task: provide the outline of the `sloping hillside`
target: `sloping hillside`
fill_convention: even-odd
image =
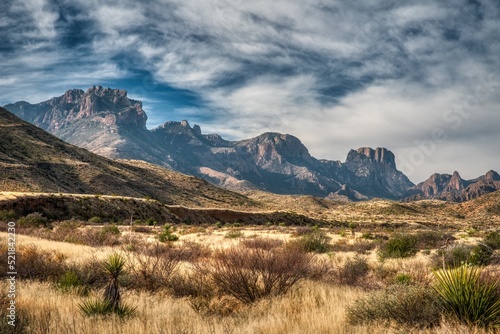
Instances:
[[[188,176],[140,161],[118,161],[107,159],[62,141],[46,132],[20,119],[1,107],[0,110],[0,191],[58,192],[90,194],[114,194],[133,197],[149,197],[170,204],[176,204],[194,207],[255,207],[257,203],[244,196],[218,188],[199,178]]]

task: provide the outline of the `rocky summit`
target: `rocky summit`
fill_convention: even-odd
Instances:
[[[439,198],[460,201],[476,197],[493,189],[497,189],[497,174],[489,174],[475,181],[464,181],[457,175],[433,175],[431,179],[415,186],[403,173],[397,170],[394,154],[386,148],[362,147],[348,152],[345,162],[315,159],[299,139],[289,134],[265,133],[254,138],[238,141],[228,141],[216,134],[204,134],[198,125],[191,126],[187,120],[179,122],[169,121],[151,130],[146,129],[147,118],[140,101],[129,99],[125,90],[98,87],[94,86],[85,91],[77,89],[69,90],[61,96],[36,104],[20,102],[4,106],[12,113],[70,143],[106,157],[142,160],[185,173],[201,177],[219,186],[233,190],[262,190],[282,194],[307,194],[341,200],[357,201],[377,197],[395,199]]]
[[[457,171],[452,174],[434,174],[428,179],[409,189],[407,195],[406,200],[433,199],[438,199],[459,202],[465,201],[476,198],[500,189],[500,176],[497,172],[490,170],[484,175],[472,180],[463,180]]]

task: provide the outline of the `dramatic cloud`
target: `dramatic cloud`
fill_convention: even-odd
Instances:
[[[349,149],[361,146],[384,146],[394,150],[401,168],[415,182],[425,179],[433,172],[453,172],[456,168],[464,177],[472,178],[492,169],[499,169],[500,79],[500,6],[496,0],[402,1],[300,1],[176,0],[124,1],[70,0],[9,0],[0,5],[0,34],[3,42],[0,46],[0,104],[22,100],[37,102],[59,95],[69,88],[85,88],[98,84],[128,89],[130,97],[143,100],[149,116],[149,128],[168,120],[187,119],[202,126],[202,131],[219,133],[230,139],[241,139],[268,131],[285,132],[298,136],[316,157],[343,160]]]

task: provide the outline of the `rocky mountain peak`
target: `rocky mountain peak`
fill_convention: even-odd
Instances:
[[[347,159],[346,157],[346,162],[356,161],[357,160],[366,158],[372,161],[388,165],[396,169],[395,157],[393,153],[389,150],[385,148],[379,148],[373,149],[369,147],[362,147],[355,150],[351,150],[348,154]]]
[[[454,171],[454,172],[452,175],[447,187],[446,186],[445,191],[449,191],[451,192],[458,191],[456,192],[463,190],[464,188],[464,181],[461,177],[459,173],[456,171]]]
[[[485,179],[488,180],[496,181],[500,181],[500,175],[496,172],[492,170],[489,170],[485,175]]]

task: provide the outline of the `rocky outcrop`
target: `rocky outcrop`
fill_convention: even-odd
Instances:
[[[484,175],[472,180],[466,180],[462,179],[457,171],[452,174],[433,174],[429,179],[410,188],[407,193],[405,200],[436,199],[459,202],[465,201],[476,198],[500,189],[500,175],[494,171],[490,170]]]
[[[33,105],[26,102],[20,102],[13,104],[6,105],[5,108],[24,119],[41,128],[56,134],[69,126],[70,127],[79,120],[86,119],[105,126],[119,125],[131,125],[142,129],[146,129],[147,116],[142,107],[142,102],[128,99],[126,90],[113,89],[94,86],[85,92],[79,89],[69,90],[60,97],[56,97],[41,103]]]
[[[356,150],[356,151],[352,150],[349,152],[346,161],[347,162],[359,159],[360,156],[370,159],[373,162],[377,162],[388,165],[396,169],[395,157],[393,153],[387,149],[379,147],[375,149],[368,147],[363,147]]]

